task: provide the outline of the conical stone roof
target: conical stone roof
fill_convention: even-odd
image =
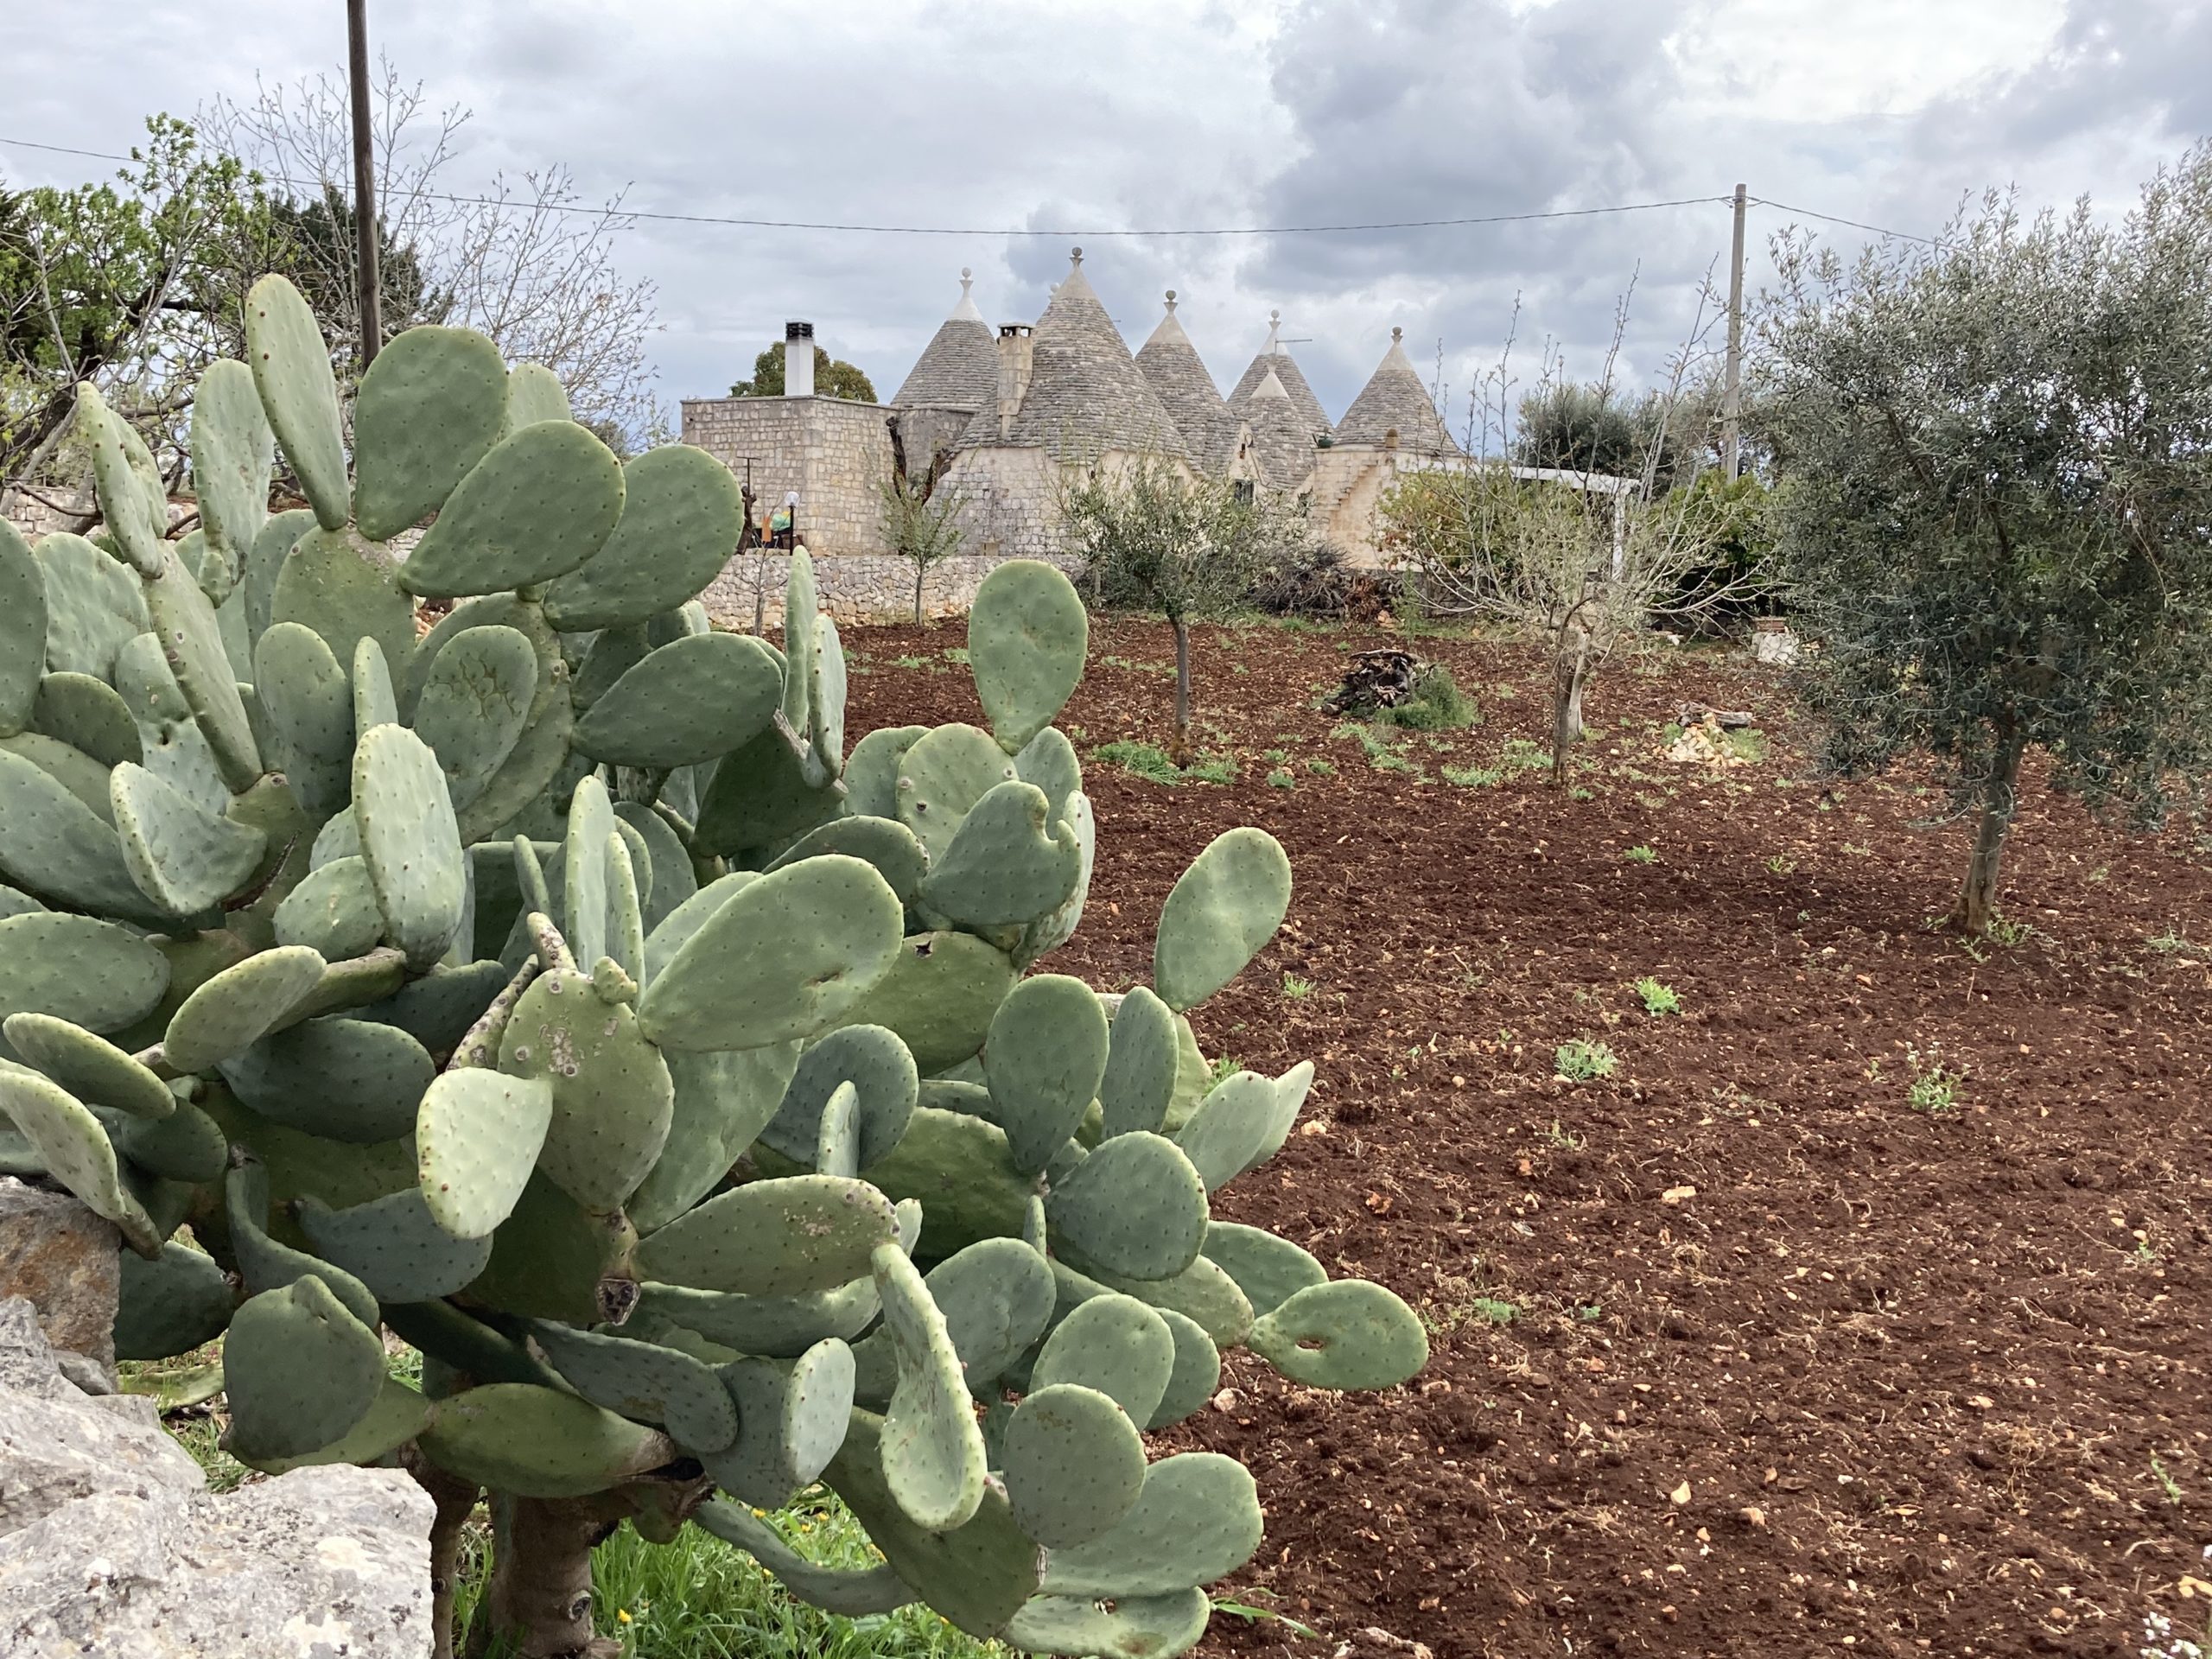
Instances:
[[[1190,449],[1194,464],[1209,475],[1224,474],[1236,455],[1240,436],[1240,422],[1227,405],[1177,317],[1175,290],[1166,290],[1165,315],[1134,360],[1172,417]]]
[[[1302,487],[1314,468],[1316,454],[1313,436],[1277,373],[1270,369],[1252,393],[1244,418],[1251,435],[1251,454],[1259,483],[1267,489],[1287,492]]]
[[[998,370],[995,336],[971,298],[972,275],[968,268],[962,269],[962,299],[938,331],[891,401],[893,406],[973,410],[995,406]]]
[[[1390,348],[1338,427],[1334,440],[1338,446],[1385,447],[1389,433],[1395,432],[1398,448],[1419,453],[1455,454],[1461,453],[1438,414],[1427,388],[1402,348],[1402,329],[1393,327]]]
[[[1109,450],[1155,454],[1189,464],[1193,457],[1173,419],[1142,373],[1082,270],[1079,248],[1073,253],[1070,275],[1058,288],[1035,327],[1028,389],[1006,435],[1001,437],[995,405],[980,412],[963,434],[959,448],[997,445],[1045,448],[1061,462],[1080,461]]]
[[[1305,422],[1312,436],[1330,435],[1334,429],[1295,361],[1279,341],[1281,312],[1271,311],[1268,340],[1244,372],[1226,401],[1230,410],[1240,417],[1248,417],[1248,404],[1259,385],[1270,372],[1275,372],[1299,416]]]

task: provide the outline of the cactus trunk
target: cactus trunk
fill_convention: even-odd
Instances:
[[[492,1501],[494,1536],[494,1566],[471,1633],[470,1655],[489,1655],[497,1640],[514,1659],[616,1659],[621,1643],[596,1637],[593,1617],[592,1550],[617,1529],[634,1507],[620,1490],[569,1499],[531,1499],[496,1493]]]

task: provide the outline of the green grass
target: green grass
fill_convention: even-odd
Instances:
[[[1269,772],[1265,779],[1268,786],[1282,790],[1294,789],[1295,783],[1294,775],[1287,769],[1279,767]]]
[[[1629,848],[1622,854],[1623,859],[1635,863],[1649,864],[1656,862],[1658,855],[1654,849],[1647,843]]]
[[[1312,758],[1306,762],[1307,772],[1317,776],[1333,776],[1337,769],[1332,762],[1324,758]]]
[[[1302,978],[1287,970],[1282,975],[1281,988],[1282,995],[1295,1000],[1301,1000],[1312,995],[1315,988],[1315,982]]]
[[[1577,1038],[1559,1046],[1554,1053],[1555,1072],[1563,1079],[1578,1082],[1601,1079],[1612,1076],[1618,1068],[1618,1057],[1605,1042]]]
[[[941,653],[946,662],[964,666],[969,664],[969,652],[966,647],[948,647]]]
[[[1233,757],[1223,753],[1202,757],[1187,768],[1177,767],[1166,752],[1154,744],[1135,740],[1119,740],[1099,746],[1093,753],[1093,757],[1116,766],[1133,777],[1170,786],[1187,781],[1224,785],[1234,781],[1236,767]]]
[[[1954,1110],[1959,1103],[1960,1090],[1965,1080],[1965,1073],[1935,1062],[1922,1069],[1923,1058],[1916,1049],[1908,1049],[1908,1060],[1916,1072],[1907,1091],[1907,1103],[1911,1108],[1936,1116]]]
[[[1440,767],[1441,774],[1448,783],[1459,787],[1480,788],[1495,786],[1503,780],[1504,773],[1500,768],[1468,767],[1456,766],[1448,764]]]
[[[1479,707],[1458,688],[1448,670],[1440,665],[1433,667],[1417,683],[1409,699],[1396,706],[1378,710],[1374,717],[1377,722],[1410,730],[1428,731],[1464,728],[1480,723]]]

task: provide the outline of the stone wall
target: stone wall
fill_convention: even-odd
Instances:
[[[787,493],[798,492],[799,538],[813,551],[822,555],[880,554],[887,551],[880,527],[880,486],[892,474],[892,453],[885,406],[818,397],[687,399],[682,403],[682,439],[723,461],[743,484],[750,474],[758,518],[782,505]]]
[[[912,620],[915,572],[911,563],[889,555],[845,555],[814,558],[818,603],[842,626],[857,623]],[[780,626],[789,560],[787,555],[748,553],[732,561],[701,596],[713,621],[724,627],[748,632],[754,623],[756,594],[762,600],[761,613],[767,628]],[[965,613],[982,579],[1010,555],[958,555],[930,569],[924,586],[924,611],[929,617]],[[1051,561],[1074,575],[1075,563],[1058,556]]]
[[[1314,468],[1304,488],[1309,498],[1309,520],[1319,538],[1342,550],[1349,564],[1359,568],[1376,568],[1386,563],[1377,548],[1376,511],[1382,495],[1399,475],[1399,453],[1363,446],[1341,445],[1317,450]]]

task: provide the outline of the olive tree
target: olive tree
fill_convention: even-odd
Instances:
[[[2200,147],[2145,185],[2133,212],[2114,223],[2080,207],[2024,217],[2012,195],[1991,194],[1933,245],[1870,249],[1849,263],[1797,236],[1777,243],[1780,282],[1758,318],[1764,423],[1783,475],[1776,505],[1780,554],[1816,650],[1808,658],[1804,690],[1827,724],[1827,756],[1847,775],[1878,772],[1904,753],[1931,754],[1948,777],[1955,811],[1979,821],[1955,921],[1971,935],[1986,931],[1999,893],[2000,861],[2030,752],[2048,755],[2052,787],[2141,824],[2153,824],[2203,777],[2212,729],[2212,150]]]

